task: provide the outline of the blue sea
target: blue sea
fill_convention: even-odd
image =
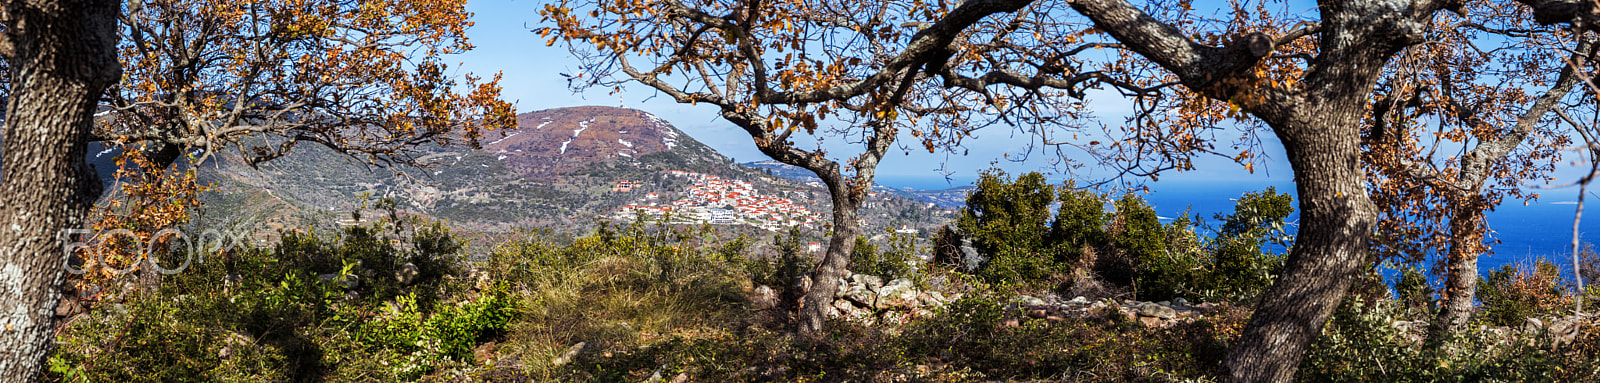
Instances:
[[[1544,257],[1558,264],[1570,263],[1571,224],[1575,206],[1576,188],[1541,191],[1541,198],[1524,206],[1521,201],[1509,201],[1488,214],[1488,222],[1494,237],[1501,243],[1493,246],[1493,254],[1482,257],[1479,262],[1480,273],[1485,273],[1509,263],[1523,262],[1538,257]],[[1177,217],[1187,210],[1208,220],[1218,213],[1232,213],[1235,199],[1246,192],[1262,190],[1270,186],[1280,191],[1295,195],[1293,184],[1288,182],[1163,182],[1149,184],[1152,192],[1144,196],[1161,217]],[[902,177],[886,176],[879,179],[879,183],[892,187],[909,187],[926,190],[944,189],[957,186],[971,185],[974,177],[954,177],[950,180],[937,177]],[[1585,203],[1586,211],[1580,226],[1581,240],[1587,243],[1600,243],[1600,198],[1588,198]],[[1292,223],[1298,220],[1296,215],[1289,218]]]

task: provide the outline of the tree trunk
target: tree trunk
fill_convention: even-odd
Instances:
[[[1329,23],[1323,39],[1325,50],[1307,72],[1302,99],[1262,106],[1252,112],[1267,122],[1284,145],[1295,179],[1301,215],[1297,238],[1278,281],[1268,290],[1224,362],[1225,373],[1235,382],[1291,382],[1305,351],[1321,332],[1323,326],[1342,300],[1361,268],[1370,262],[1369,245],[1378,210],[1368,196],[1360,158],[1359,137],[1367,101],[1384,64],[1398,48],[1389,44],[1355,43],[1359,39],[1329,41],[1331,37],[1347,33],[1339,22],[1357,21],[1353,17]]]
[[[121,77],[116,51],[116,23],[122,4],[109,0],[34,0],[7,2],[0,11],[6,30],[0,41],[0,53],[7,57],[13,73],[6,113],[0,184],[0,323],[0,382],[33,382],[39,379],[45,357],[51,348],[66,260],[59,233],[68,228],[80,228],[87,211],[102,187],[84,160],[97,102],[105,89]]]
[[[1376,219],[1376,208],[1367,196],[1358,160],[1356,121],[1322,126],[1323,134],[1308,134],[1285,141],[1297,184],[1302,225],[1280,278],[1264,296],[1224,364],[1234,382],[1284,382],[1292,379],[1304,352],[1316,337],[1331,314],[1341,301],[1361,267],[1369,261],[1368,240]],[[1355,120],[1351,116],[1359,116],[1359,105],[1336,112],[1347,117],[1328,120]]]
[[[1460,201],[1452,202],[1450,222],[1450,248],[1447,257],[1447,265],[1445,299],[1434,322],[1430,327],[1429,344],[1435,346],[1442,345],[1449,336],[1464,328],[1472,313],[1478,278],[1477,260],[1484,249],[1482,228],[1485,221],[1484,207],[1476,203],[1482,193],[1473,193],[1467,197],[1474,200],[1465,202]]]
[[[857,219],[860,199],[852,195],[852,189],[846,185],[837,173],[826,174],[822,171],[815,171],[826,183],[832,201],[833,231],[828,248],[823,259],[819,263],[811,274],[811,286],[804,296],[798,323],[798,331],[805,334],[820,334],[824,328],[824,324],[831,309],[842,273],[848,265],[855,243],[855,238],[860,235],[860,229]]]

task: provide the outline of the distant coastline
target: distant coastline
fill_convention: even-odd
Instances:
[[[1493,252],[1478,261],[1481,274],[1510,263],[1530,261],[1541,256],[1559,264],[1570,263],[1571,219],[1577,202],[1572,199],[1577,190],[1544,191],[1541,199],[1525,206],[1519,201],[1508,201],[1488,214],[1489,224],[1500,244],[1492,246]],[[1276,187],[1279,192],[1295,193],[1293,183],[1247,182],[1215,183],[1181,182],[1160,182],[1150,184],[1151,190],[1145,197],[1163,218],[1177,217],[1187,211],[1192,215],[1197,214],[1210,221],[1215,214],[1232,212],[1233,200],[1246,192],[1262,190],[1269,186]],[[921,190],[940,190],[971,185],[976,176],[951,176],[948,180],[935,176],[882,175],[878,177],[878,184],[892,188],[910,187]],[[1600,199],[1589,199],[1585,204],[1587,212],[1579,229],[1583,242],[1600,244]],[[1297,214],[1290,217],[1291,222],[1298,222]]]

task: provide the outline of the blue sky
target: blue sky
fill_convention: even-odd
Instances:
[[[609,95],[603,90],[574,95],[558,73],[576,73],[576,61],[563,46],[548,47],[529,30],[538,26],[537,10],[545,3],[531,0],[470,0],[468,8],[475,13],[476,25],[467,31],[476,49],[447,60],[462,63],[462,69],[484,75],[503,70],[505,96],[515,101],[519,111],[524,112],[550,108],[585,105],[622,106],[646,111],[661,117],[720,152],[742,162],[767,159],[757,151],[747,135],[719,119],[712,108],[680,105],[641,86],[627,87],[621,95]],[[1279,191],[1293,193],[1292,175],[1280,144],[1269,132],[1261,134],[1268,159],[1252,173],[1221,157],[1200,157],[1193,172],[1163,174],[1161,181],[1148,184],[1154,193],[1148,197],[1162,215],[1174,215],[1191,206],[1203,216],[1231,208],[1229,197],[1275,185]],[[914,150],[908,155],[893,155],[881,162],[878,182],[893,187],[911,186],[927,190],[966,185],[993,162],[1011,172],[1039,170],[1048,174],[1048,165],[1039,154],[1022,163],[1005,160],[1007,153],[1016,158],[1020,146],[1029,141],[1000,125],[981,131],[976,139],[967,141],[968,154],[932,154]],[[1576,197],[1576,187],[1557,190],[1542,190],[1543,199],[1528,208],[1510,200],[1491,216],[1490,223],[1501,231],[1505,253],[1484,261],[1489,267],[1525,255],[1520,252],[1557,253],[1566,239],[1572,206],[1567,204]],[[1131,105],[1120,98],[1091,95],[1090,105],[1107,125],[1120,124]],[[1570,166],[1559,171],[1558,183],[1572,182],[1582,172]],[[1600,230],[1592,218],[1584,224],[1586,233]],[[939,169],[950,171],[955,182],[945,182]],[[1313,5],[1290,4],[1309,11]],[[1052,178],[1062,182],[1065,177],[1055,174]]]
[[[452,57],[448,61],[462,63],[462,69],[482,75],[504,71],[503,85],[506,97],[515,101],[519,112],[580,105],[620,106],[643,110],[659,116],[722,153],[742,162],[767,159],[755,149],[748,136],[717,117],[713,108],[681,105],[642,86],[625,87],[624,93],[614,96],[601,89],[578,94],[570,91],[560,73],[576,73],[576,61],[563,46],[546,47],[544,41],[528,31],[539,26],[538,10],[545,2],[525,0],[472,1],[467,5],[477,23],[468,30],[470,40],[476,47],[473,51]],[[880,182],[892,186],[909,186],[928,188],[966,185],[978,172],[994,163],[1010,171],[1049,170],[1042,153],[1021,164],[1008,159],[1020,156],[1019,147],[1028,142],[1027,137],[1003,126],[994,126],[979,132],[977,139],[968,141],[968,155],[938,153],[932,154],[917,150],[890,156],[879,167]],[[1275,160],[1253,174],[1222,158],[1204,158],[1197,165],[1197,170],[1181,174],[1163,174],[1162,185],[1235,181],[1251,184],[1287,184],[1290,175],[1278,143],[1268,142],[1270,156]],[[1123,113],[1130,109],[1127,102],[1115,97],[1095,97],[1090,104],[1108,124],[1121,122]],[[953,174],[954,184],[942,182],[941,168]]]

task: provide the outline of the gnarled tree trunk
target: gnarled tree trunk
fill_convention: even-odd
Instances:
[[[836,172],[829,176],[818,171],[828,188],[832,202],[833,230],[825,255],[811,274],[811,286],[804,296],[797,327],[801,333],[817,334],[823,331],[825,321],[832,306],[837,291],[839,278],[848,265],[855,246],[855,240],[862,232],[857,221],[860,197],[853,195],[851,189]]]
[[[1320,102],[1309,102],[1302,117],[1273,127],[1285,144],[1296,181],[1301,217],[1296,241],[1280,278],[1264,296],[1224,363],[1231,380],[1243,382],[1284,382],[1292,379],[1304,353],[1343,298],[1361,267],[1369,262],[1368,242],[1377,217],[1376,207],[1367,196],[1359,160],[1358,137],[1365,92],[1356,92]]]
[[[1467,197],[1470,201],[1452,200],[1450,216],[1450,247],[1446,258],[1445,300],[1441,305],[1436,318],[1430,327],[1429,345],[1442,345],[1449,336],[1464,328],[1473,311],[1478,275],[1477,260],[1484,251],[1483,239],[1485,220],[1484,206],[1481,205],[1481,194],[1475,193]]]
[[[97,103],[104,90],[120,78],[120,65],[117,59],[115,22],[121,9],[118,0],[31,0],[7,2],[0,11],[5,24],[0,50],[11,66],[10,98],[7,103],[0,185],[0,323],[0,382],[36,382],[52,342],[66,259],[59,233],[68,228],[79,228],[89,207],[98,196],[101,185],[85,161],[86,146]]]

